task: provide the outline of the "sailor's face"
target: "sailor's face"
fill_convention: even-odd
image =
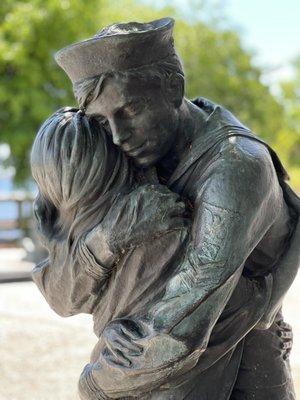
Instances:
[[[171,102],[165,96],[161,87],[156,82],[151,85],[151,81],[142,81],[132,77],[126,78],[114,77],[105,79],[104,87],[99,97],[87,106],[86,113],[95,117],[101,118],[109,124],[114,143],[121,148],[127,155],[135,160],[136,164],[142,167],[148,167],[154,164],[166,155],[171,148],[175,140],[178,122],[178,114],[177,110]]]

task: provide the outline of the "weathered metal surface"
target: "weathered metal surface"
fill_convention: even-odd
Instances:
[[[43,243],[49,251],[49,258],[34,268],[33,278],[52,308],[63,317],[82,312],[93,314],[95,332],[99,340],[80,378],[79,387],[81,399],[153,399],[266,400],[294,400],[288,357],[292,341],[291,327],[284,322],[280,311],[283,297],[294,279],[299,265],[299,225],[300,201],[285,182],[287,175],[275,152],[235,118],[227,109],[201,97],[193,102],[184,97],[184,74],[175,50],[172,37],[173,19],[164,19],[146,24],[133,23],[110,26],[91,39],[61,50],[56,59],[71,78],[80,109],[61,109],[42,125],[33,146],[31,160],[33,176],[40,188],[35,204],[35,213]],[[165,58],[156,58],[162,52]]]

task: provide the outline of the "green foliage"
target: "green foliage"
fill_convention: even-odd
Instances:
[[[268,88],[260,82],[261,71],[251,64],[251,55],[243,49],[237,33],[229,30],[218,30],[199,22],[189,26],[185,21],[179,21],[176,34],[177,44],[185,66],[187,81],[187,94],[192,97],[200,94],[222,104],[232,111],[247,125],[253,130],[269,141],[273,142],[273,137],[281,124],[283,112],[280,106],[270,93]]]
[[[243,49],[238,34],[233,31],[219,28],[223,24],[203,22],[195,18],[188,21],[182,18],[179,11],[171,8],[153,9],[150,5],[132,0],[91,0],[84,2],[73,0],[2,0],[0,7],[1,24],[0,29],[0,142],[8,142],[11,147],[17,172],[17,180],[22,181],[28,176],[28,153],[34,136],[41,122],[55,110],[63,105],[75,105],[69,80],[56,65],[53,58],[55,51],[71,43],[91,36],[102,27],[113,22],[134,20],[145,21],[168,15],[176,17],[175,40],[178,51],[183,60],[187,79],[186,93],[189,97],[204,96],[221,103],[230,109],[249,127],[280,149],[280,144],[290,132],[294,132],[284,155],[289,162],[294,150],[294,143],[300,143],[296,132],[298,125],[293,127],[290,121],[297,117],[297,112],[291,105],[291,110],[282,107],[270,93],[268,88],[260,82],[261,70],[253,66],[251,61],[252,55]],[[284,87],[285,99],[289,98],[294,105],[295,87],[289,83]],[[297,162],[295,154],[291,165],[296,166]]]
[[[46,1],[39,0],[23,1],[3,0],[0,7],[3,22],[0,28],[0,83],[0,123],[1,127],[0,140],[9,143],[11,147],[17,171],[17,179],[22,180],[28,176],[28,151],[31,145],[35,132],[40,124],[52,111],[66,103],[73,102],[71,95],[71,88],[64,75],[56,66],[53,60],[53,54],[60,47],[77,39],[78,31],[83,38],[96,28],[90,24],[93,19],[93,11],[99,1],[90,0],[85,7],[85,12],[81,15],[82,9],[78,7],[79,2],[54,0]]]

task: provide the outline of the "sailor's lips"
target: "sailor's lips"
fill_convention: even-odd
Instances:
[[[141,153],[145,151],[145,144],[146,144],[145,142],[140,145],[135,147],[129,148],[125,146],[123,148],[124,151],[128,156],[135,157],[139,156]]]

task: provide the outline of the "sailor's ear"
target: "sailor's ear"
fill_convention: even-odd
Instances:
[[[184,77],[180,74],[176,73],[172,73],[166,78],[165,87],[166,94],[169,101],[178,109],[181,105],[183,100],[184,94]]]

